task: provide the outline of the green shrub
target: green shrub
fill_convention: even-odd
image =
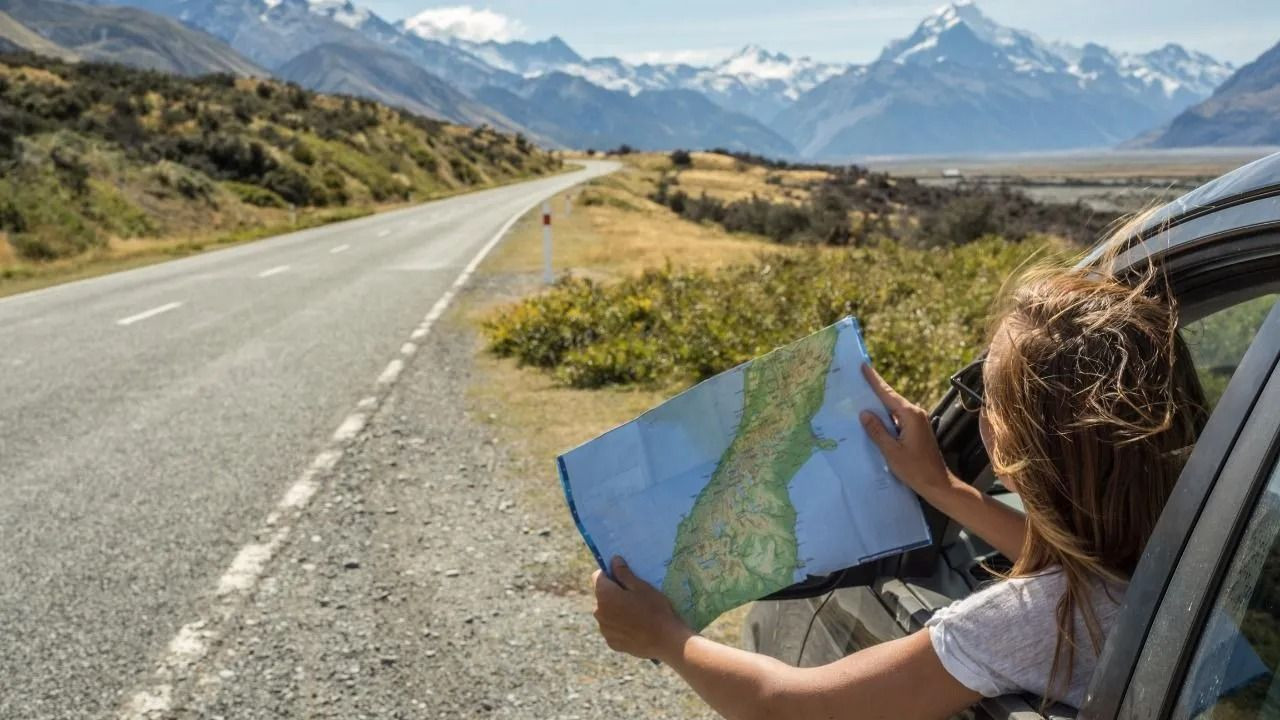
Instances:
[[[168,190],[176,191],[182,197],[192,200],[198,200],[211,201],[215,190],[214,185],[207,176],[175,162],[163,161],[150,168],[148,176],[162,190],[156,194],[166,195]]]
[[[111,184],[98,180],[91,180],[89,184],[88,203],[83,214],[106,232],[119,237],[128,238],[144,237],[155,235],[158,230],[156,223],[146,212],[136,206],[125,197]]]
[[[104,240],[83,214],[88,210],[83,198],[73,196],[53,175],[40,172],[37,168],[27,167],[9,177],[0,178],[0,211],[2,227],[9,232],[9,243],[21,258],[36,261],[46,261],[71,256],[102,245]]]
[[[564,278],[552,290],[501,310],[484,324],[490,351],[551,372],[564,383],[578,388],[604,385],[685,383],[703,379],[853,314],[864,326],[868,347],[879,370],[906,395],[923,402],[934,402],[945,390],[947,376],[970,359],[982,345],[989,306],[1003,281],[1034,248],[1032,243],[1011,244],[996,238],[988,238],[949,250],[915,250],[887,242],[842,253],[817,252],[762,257],[759,262],[710,271],[663,268],[608,285],[585,279]]]
[[[276,193],[264,187],[232,181],[225,181],[221,184],[243,202],[260,207],[267,207],[282,208],[289,204]]]
[[[8,241],[18,255],[25,259],[40,262],[74,256],[103,244],[98,234],[81,219],[73,218],[65,225],[56,228],[45,226],[35,232],[21,233],[10,235]]]
[[[261,184],[264,188],[287,201],[296,205],[309,205],[316,195],[315,190],[307,177],[291,167],[279,166],[268,172],[263,178]]]
[[[292,158],[299,163],[305,165],[312,165],[317,160],[314,151],[306,144],[302,142],[295,142],[290,151]]]

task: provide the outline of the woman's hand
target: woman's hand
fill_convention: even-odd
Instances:
[[[936,507],[946,494],[954,488],[926,411],[908,401],[893,390],[870,365],[863,365],[863,372],[870,385],[886,407],[897,426],[898,432],[896,438],[874,413],[864,411],[860,418],[865,431],[880,450],[894,476]]]
[[[672,652],[677,652],[687,638],[694,634],[676,613],[667,598],[650,585],[637,577],[620,557],[614,557],[611,564],[616,583],[598,569],[592,577],[597,604],[594,614],[602,635],[611,649],[643,658],[662,659]]]

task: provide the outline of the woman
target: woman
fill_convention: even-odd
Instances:
[[[1127,284],[1097,270],[1057,269],[1028,272],[996,316],[979,388],[966,388],[966,408],[978,412],[981,436],[997,476],[1023,499],[1024,516],[949,475],[925,411],[897,395],[869,366],[863,370],[898,425],[895,435],[868,413],[861,420],[896,476],[926,501],[972,531],[1014,562],[1006,578],[937,612],[920,632],[861,651],[821,668],[799,668],[702,638],[684,626],[663,595],[634,576],[621,559],[614,558],[614,582],[598,571],[594,577],[599,628],[611,648],[669,664],[717,711],[728,718],[946,718],[984,697],[1022,691],[1079,706],[1129,579],[1205,417],[1203,396],[1177,326],[1176,308],[1153,272]]]

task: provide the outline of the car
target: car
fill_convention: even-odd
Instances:
[[[1155,261],[1164,271],[1179,302],[1181,324],[1213,411],[1174,489],[1129,586],[1116,626],[1106,641],[1083,707],[1052,706],[1042,716],[1111,719],[1280,717],[1280,462],[1280,156],[1278,152],[1217,178],[1151,214],[1119,256],[1120,267],[1134,269]],[[931,546],[800,583],[753,605],[743,628],[743,646],[798,666],[830,663],[860,649],[919,630],[935,610],[969,594],[1011,563],[933,508],[924,507],[933,540]],[[964,411],[953,388],[932,411],[931,418],[948,465],[957,476],[1016,508],[1019,500],[994,477],[978,433],[976,415]],[[984,699],[970,711],[975,718],[1028,720],[1042,717],[1040,699],[1029,695]],[[1098,246],[1083,262],[1096,262],[1103,249]]]

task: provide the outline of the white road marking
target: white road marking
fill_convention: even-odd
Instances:
[[[259,278],[265,278],[288,271],[291,266],[289,265],[280,265],[260,272],[257,276]]]
[[[404,360],[397,358],[390,361],[387,366],[375,382],[379,385],[389,385],[395,382],[398,378],[404,366]]]
[[[320,485],[316,477],[317,473],[311,467],[289,488],[276,507],[283,510],[300,509],[306,506]],[[267,525],[274,524],[269,516]]]
[[[387,236],[391,233],[391,229],[385,229],[377,233],[377,238],[382,238]]]
[[[331,249],[330,252],[332,254],[337,254],[345,251],[349,249],[350,245],[346,244],[342,244]]]
[[[221,628],[235,616],[242,601],[257,585],[271,560],[290,535],[291,525],[274,526],[279,522],[297,517],[318,491],[322,474],[331,471],[341,459],[348,443],[356,437],[404,367],[404,359],[395,358],[379,377],[377,395],[362,398],[357,405],[358,411],[348,415],[333,434],[330,447],[318,454],[268,515],[257,536],[270,538],[265,542],[250,543],[241,549],[218,583],[218,599],[209,613],[213,621],[200,620],[183,626],[171,641],[154,674],[154,681],[134,694],[120,709],[117,717],[130,720],[150,720],[172,710],[174,683],[197,674],[194,669],[208,653],[209,647],[221,634]],[[433,306],[412,336],[415,341],[426,335],[479,265],[520,218],[539,203],[540,198],[510,218],[473,258],[447,291]],[[206,673],[194,679],[196,686],[217,682]],[[148,313],[157,314],[174,308],[165,306]],[[414,343],[404,343],[401,354],[410,355],[404,351]],[[282,273],[288,266],[271,269]]]
[[[317,455],[310,466],[318,472],[327,472],[333,469],[341,458],[343,454],[341,450],[327,450]]]
[[[348,416],[334,433],[332,438],[335,442],[344,443],[349,441],[355,437],[363,428],[367,418],[365,414],[361,413],[353,413]]]
[[[416,353],[418,347],[415,343],[411,342],[405,342],[401,347],[400,351],[402,355],[411,356]]]
[[[133,315],[116,321],[116,325],[127,326],[135,323],[178,308],[182,306],[183,302],[173,302]]]
[[[217,595],[222,596],[235,592],[244,592],[252,588],[264,570],[265,566],[281,543],[288,537],[290,527],[281,527],[266,543],[255,543],[244,546],[237,555],[219,581]]]

